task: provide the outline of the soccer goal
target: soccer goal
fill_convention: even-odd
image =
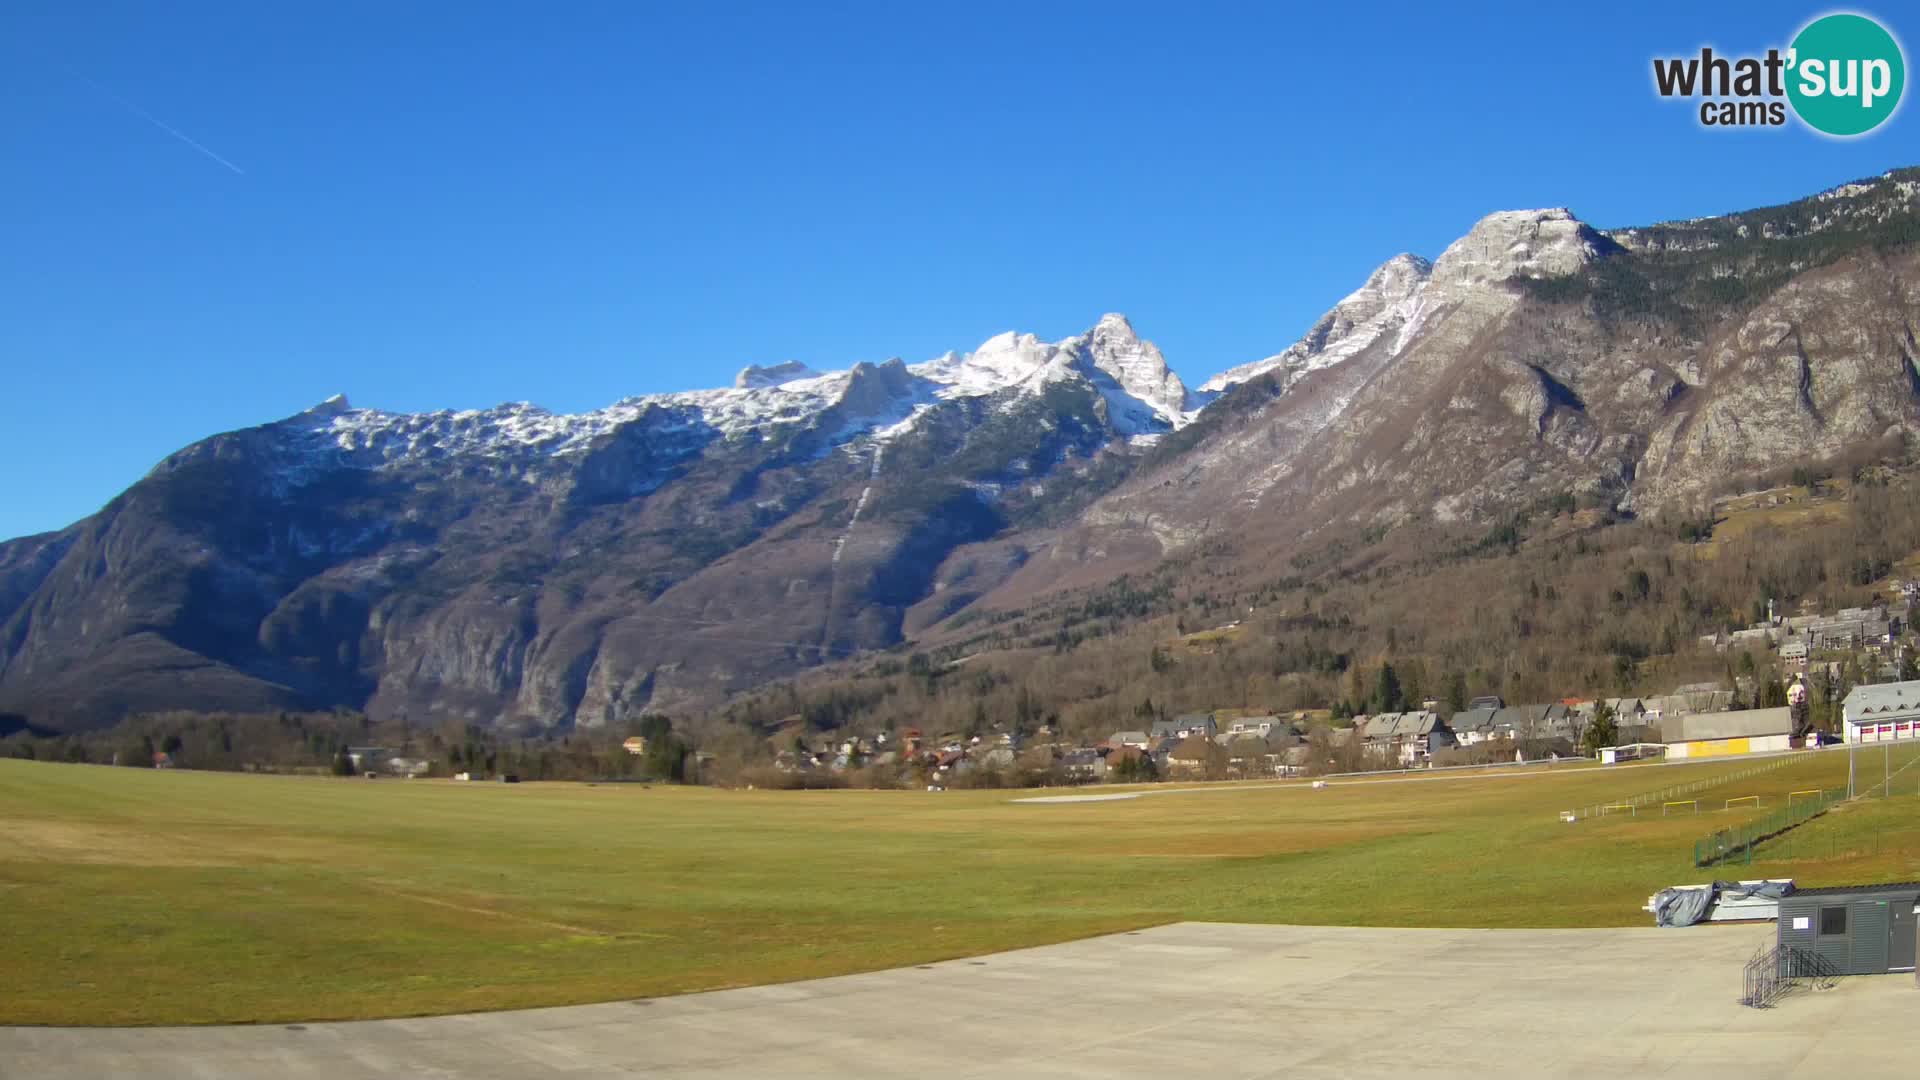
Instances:
[[[1797,798],[1804,796],[1818,798],[1822,795],[1821,789],[1805,789],[1807,790],[1793,791],[1788,793],[1788,802],[1791,806]]]
[[[1615,804],[1606,804],[1601,807],[1601,814],[1604,816],[1614,811],[1624,810],[1631,816],[1636,816],[1636,809],[1633,803],[1617,803]]]
[[[1749,805],[1755,808],[1762,806],[1761,796],[1756,795],[1743,796],[1726,799],[1723,809],[1730,810],[1738,805]]]
[[[1693,798],[1688,800],[1677,800],[1664,802],[1662,808],[1662,816],[1666,816],[1671,812],[1676,812],[1681,808],[1685,808],[1691,813],[1698,814],[1698,800]]]

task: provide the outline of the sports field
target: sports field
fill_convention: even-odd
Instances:
[[[1845,785],[1846,755],[1829,752],[1698,794],[1702,811],[1560,822],[1558,811],[1751,768],[1752,762],[1500,774],[1489,778],[1225,787],[1108,802],[1022,805],[1009,792],[738,792],[625,785],[502,785],[253,776],[0,761],[0,1023],[188,1023],[359,1018],[574,1003],[797,979],[910,964],[1181,920],[1432,926],[1601,926],[1645,923],[1640,905],[1658,886],[1749,874],[1795,874],[1807,883],[1920,877],[1920,767],[1896,781],[1904,796],[1831,814],[1801,829],[1802,855],[1709,872],[1690,867],[1693,838],[1758,810],[1719,811],[1726,798],[1757,794],[1770,809],[1794,790]],[[1822,829],[1846,838],[1814,849]]]

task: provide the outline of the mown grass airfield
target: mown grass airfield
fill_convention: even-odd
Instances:
[[[1678,765],[1529,767],[1415,777],[1138,789],[1140,798],[1028,803],[1023,792],[754,792],[621,784],[459,784],[135,770],[0,761],[0,1021],[33,1025],[154,1025],[297,1022],[432,1015],[611,1001],[778,983],[932,963],[1181,922],[1456,928],[1620,927],[1651,924],[1641,905],[1659,887],[1730,877],[1795,877],[1804,885],[1920,878],[1920,771],[1871,751],[1873,784],[1893,774],[1879,798],[1848,802],[1755,847],[1750,866],[1695,868],[1694,843],[1703,835],[1771,813],[1796,793],[1846,787],[1847,753],[1793,754],[1756,773],[1753,760]],[[1633,805],[1638,805],[1566,822],[1568,809]]]

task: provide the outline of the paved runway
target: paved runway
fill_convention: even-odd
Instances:
[[[1685,1080],[1913,1076],[1917,1055],[1910,1031],[1920,1000],[1910,975],[1847,979],[1832,991],[1798,994],[1768,1012],[1738,1006],[1742,963],[1773,934],[1771,925],[1591,930],[1408,930],[1187,923],[1061,945],[870,974],[647,1001],[425,1019],[285,1026],[136,1029],[0,1028],[0,1076],[43,1078],[523,1078],[624,1076],[1043,1077],[1610,1077],[1671,1075]]]

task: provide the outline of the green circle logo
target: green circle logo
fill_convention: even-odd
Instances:
[[[1875,20],[1857,14],[1845,13],[1822,16],[1802,29],[1791,44],[1788,96],[1796,113],[1809,126],[1828,135],[1845,137],[1863,134],[1883,123],[1897,108],[1904,86],[1904,58],[1897,40]]]

